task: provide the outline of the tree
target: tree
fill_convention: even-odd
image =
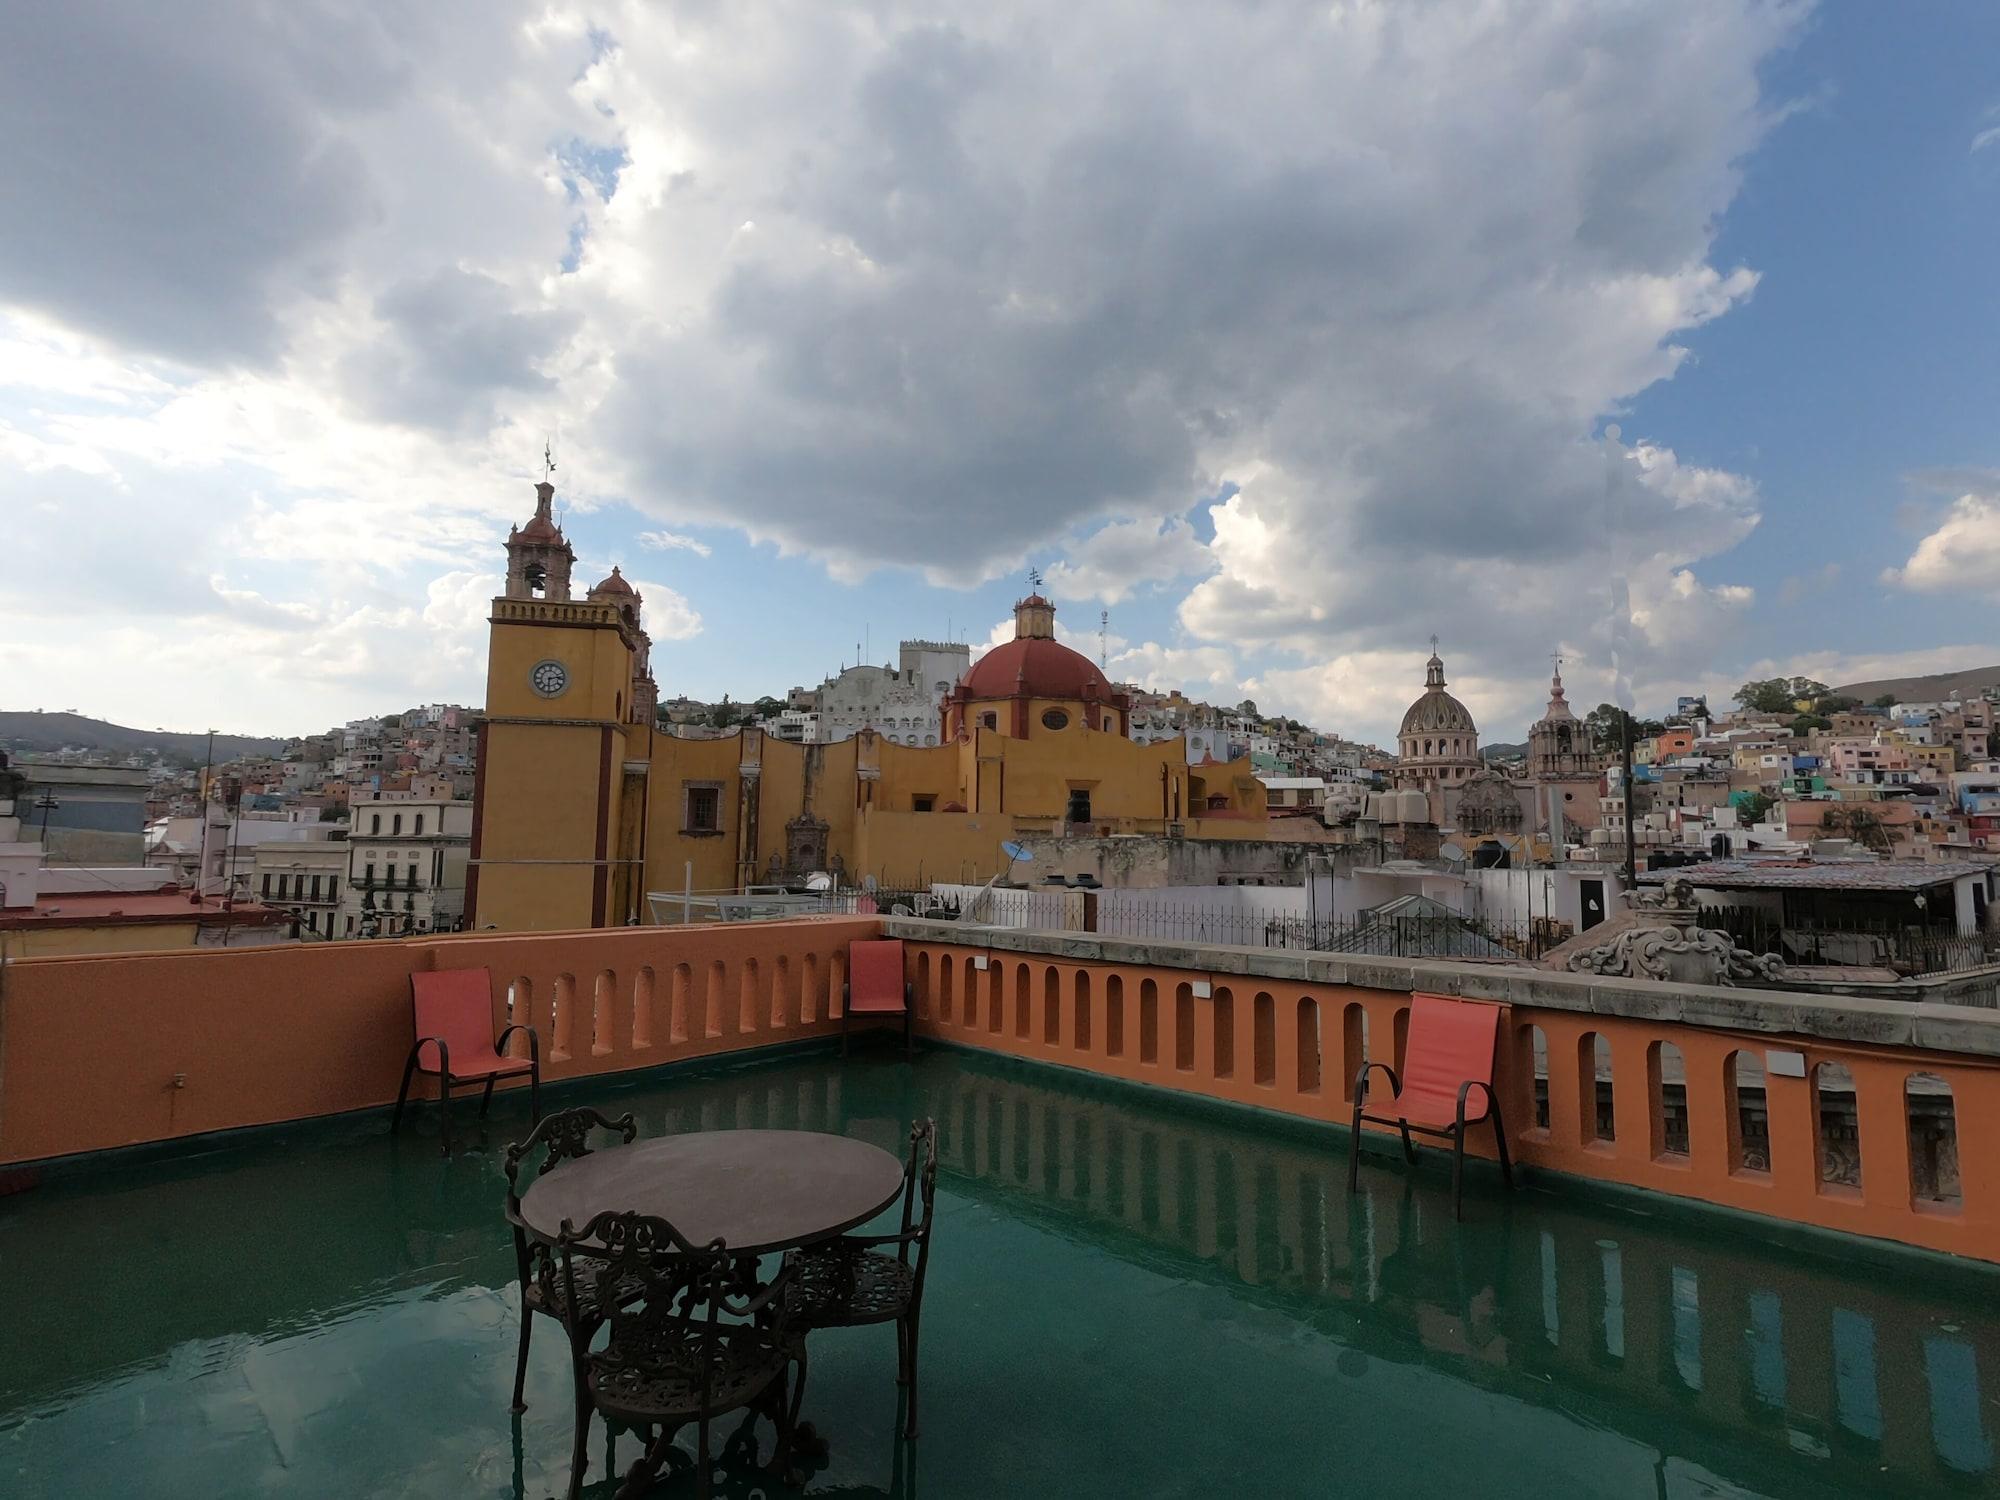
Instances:
[[[1836,804],[1828,808],[1821,821],[1821,831],[1824,836],[1845,837],[1875,852],[1886,854],[1890,852],[1891,840],[1887,829],[1875,812],[1864,805],[1846,805]]]
[[[1746,826],[1761,823],[1777,800],[1759,789],[1733,794],[1731,801],[1737,810],[1740,822]]]
[[[1886,710],[1894,706],[1898,700],[1896,694],[1884,692],[1872,700],[1870,706],[1879,709]]]
[[[1768,713],[1783,713],[1793,708],[1789,680],[1784,677],[1746,681],[1732,695],[1739,706],[1748,711]]]
[[[1614,751],[1620,749],[1622,725],[1630,719],[1634,741],[1658,734],[1666,727],[1661,721],[1628,715],[1624,710],[1610,703],[1601,703],[1584,717],[1584,725],[1591,742],[1600,749]]]
[[[1247,718],[1256,718],[1260,717],[1257,707],[1253,700],[1245,699],[1237,707],[1236,713]]]
[[[1814,713],[1802,713],[1791,719],[1790,732],[1795,736],[1802,737],[1815,730],[1831,730],[1831,721],[1822,715]]]
[[[1813,701],[1813,712],[1824,715],[1853,712],[1863,706],[1860,700],[1850,696],[1836,693],[1829,693]]]

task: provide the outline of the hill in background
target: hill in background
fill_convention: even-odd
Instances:
[[[1995,665],[1922,675],[1865,681],[1836,687],[1834,692],[1869,702],[1885,694],[1892,694],[1898,701],[1911,702],[1936,701],[1953,695],[1953,690],[1975,693],[1988,687],[2000,685],[2000,663]]]
[[[201,765],[207,753],[207,734],[136,729],[72,713],[54,712],[0,711],[0,745],[13,751],[54,752],[67,747],[81,747],[114,759],[137,755],[154,756],[182,765]],[[217,734],[214,740],[214,758],[218,764],[243,756],[277,754],[287,742],[283,739]]]

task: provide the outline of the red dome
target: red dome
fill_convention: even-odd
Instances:
[[[618,566],[614,566],[610,575],[599,583],[591,590],[591,594],[610,593],[632,595],[634,591],[628,582],[624,580]]]
[[[1112,695],[1112,686],[1094,662],[1082,654],[1047,637],[1020,637],[989,650],[961,680],[960,691],[966,699],[1001,699],[1020,694],[1047,699],[1081,699],[1091,697],[1107,701]]]

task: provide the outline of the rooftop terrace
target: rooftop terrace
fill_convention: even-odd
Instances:
[[[809,1413],[834,1443],[808,1494],[1313,1496],[1343,1489],[1495,1495],[1946,1495],[1992,1487],[2000,1404],[2000,1159],[1956,1146],[2000,1127],[2000,1016],[1954,1006],[1735,992],[1523,971],[867,919],[21,961],[0,968],[0,1162],[22,1163],[0,1195],[0,1260],[17,1288],[0,1328],[0,1494],[548,1496],[563,1489],[570,1413],[559,1339],[537,1338],[519,1431],[507,1413],[517,1314],[498,1148],[527,1130],[525,1099],[503,1093],[483,1134],[442,1157],[430,1107],[392,1139],[385,1116],[408,1044],[411,970],[485,964],[496,976],[496,1020],[525,1016],[541,1030],[551,1101],[634,1109],[642,1134],[764,1126],[837,1130],[895,1150],[913,1116],[941,1124],[941,1212],[925,1312],[924,1437],[896,1443],[893,1341],[862,1331],[815,1335]],[[1442,1159],[1365,1152],[1359,1194],[1344,1193],[1346,1084],[1357,1056],[1399,1054],[1410,992],[1471,994],[1506,1007],[1498,1090],[1529,1184],[1511,1195],[1482,1167],[1455,1224]],[[915,1065],[865,1044],[846,1062],[827,1049],[846,941],[886,927],[905,936],[925,1044]],[[599,1433],[591,1494],[608,1495]]]
[[[906,1451],[894,1439],[893,1343],[861,1330],[816,1343],[810,1401],[835,1450],[807,1493],[911,1496],[1321,1494],[1337,1483],[1416,1494],[1957,1495],[1992,1477],[2000,1415],[2000,1327],[1992,1272],[1777,1243],[1734,1220],[1484,1184],[1462,1224],[1453,1224],[1443,1173],[1372,1160],[1350,1200],[1334,1133],[951,1049],[906,1066],[880,1051],[844,1065],[822,1053],[656,1074],[568,1092],[636,1111],[643,1134],[765,1126],[840,1131],[894,1149],[909,1117],[937,1117],[944,1165],[927,1325],[925,1435]],[[540,1496],[562,1490],[568,1431],[568,1380],[556,1338],[537,1341],[519,1436],[507,1413],[516,1314],[497,1146],[528,1123],[519,1099],[498,1108],[483,1141],[447,1161],[429,1128],[392,1140],[374,1115],[252,1133],[186,1155],[65,1172],[0,1211],[0,1260],[27,1296],[0,1327],[0,1475],[9,1494]]]

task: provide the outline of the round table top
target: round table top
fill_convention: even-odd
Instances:
[[[682,1134],[603,1149],[561,1164],[533,1183],[521,1197],[521,1216],[536,1234],[553,1243],[565,1220],[578,1230],[603,1210],[634,1211],[667,1219],[690,1242],[701,1246],[720,1238],[731,1251],[765,1253],[833,1238],[869,1220],[899,1198],[904,1185],[904,1165],[884,1150],[848,1137],[811,1132],[743,1129]]]

